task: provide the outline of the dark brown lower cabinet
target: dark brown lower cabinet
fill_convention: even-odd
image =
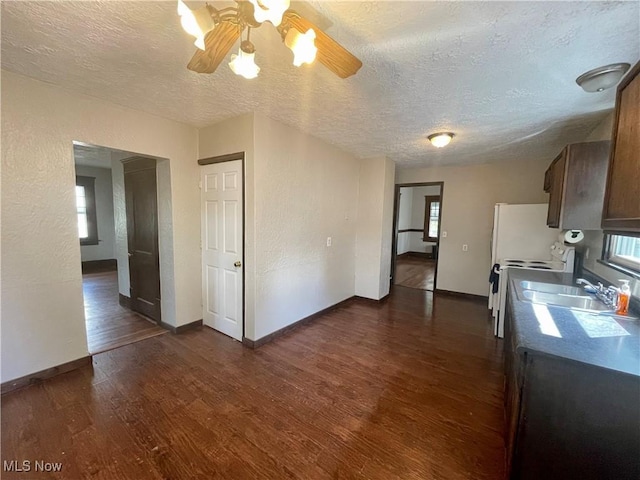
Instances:
[[[640,478],[640,384],[636,376],[588,365],[568,359],[515,348],[515,340],[511,326],[513,322],[508,306],[505,336],[505,392],[507,465],[510,479],[535,480],[571,479],[582,480],[636,480]]]

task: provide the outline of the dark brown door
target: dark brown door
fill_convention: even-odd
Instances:
[[[131,308],[159,322],[161,321],[159,260],[158,245],[158,222],[156,168],[156,160],[147,158],[136,157],[123,161],[125,190],[130,281]]]

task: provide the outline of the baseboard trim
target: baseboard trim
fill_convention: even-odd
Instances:
[[[102,259],[104,260],[82,261],[82,273],[84,274],[117,271],[117,259]]]
[[[388,294],[383,297],[377,300],[365,297],[359,296],[355,296],[353,297],[355,300],[367,303],[371,303],[379,305],[387,301],[390,295],[391,294]]]
[[[126,296],[122,294],[119,294],[119,304],[124,307],[128,309],[131,309],[131,301],[130,297]]]
[[[202,319],[197,320],[187,324],[181,325],[177,327],[164,322],[160,322],[160,326],[168,330],[174,334],[181,334],[187,331],[193,330],[202,327],[203,323]]]
[[[49,378],[92,364],[92,356],[89,355],[72,361],[31,374],[7,382],[1,383],[0,388],[1,394],[3,395],[28,386],[39,383]]]
[[[427,259],[433,259],[433,253],[431,252],[414,252],[410,251],[397,255],[397,258],[401,258],[412,257]]]
[[[253,340],[243,337],[242,344],[248,348],[255,349],[291,331],[304,325],[308,324],[327,313],[338,308],[345,306],[353,301],[357,297],[350,297],[346,299],[306,317],[256,340]]]
[[[488,296],[485,296],[460,292],[445,290],[440,289],[436,289],[434,293],[440,295],[450,296],[454,297],[463,298],[474,301],[479,302],[484,302],[484,303],[488,302]]]

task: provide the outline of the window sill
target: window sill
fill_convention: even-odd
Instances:
[[[96,240],[81,240],[80,243],[81,246],[98,245],[100,241]]]
[[[636,279],[640,279],[640,272],[635,271],[617,264],[609,262],[605,260],[598,259],[596,263],[599,263],[631,277]]]

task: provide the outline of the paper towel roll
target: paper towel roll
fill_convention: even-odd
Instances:
[[[562,232],[559,236],[559,241],[569,244],[574,244],[578,243],[584,239],[584,233],[580,230],[569,230]]]

